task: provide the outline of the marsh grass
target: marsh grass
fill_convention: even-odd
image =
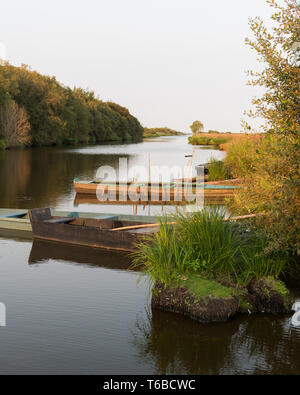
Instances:
[[[223,161],[220,161],[213,157],[212,156],[209,162],[209,181],[214,181],[225,180],[229,178],[229,173]]]
[[[7,147],[7,145],[6,141],[0,138],[0,151],[4,151]]]
[[[264,240],[262,236],[250,231],[248,225],[240,225],[232,221],[224,221],[225,213],[218,210],[211,210],[205,209],[201,212],[189,213],[178,212],[170,218],[162,218],[160,222],[159,231],[147,237],[137,245],[138,250],[133,256],[134,261],[133,265],[143,265],[153,284],[158,280],[165,284],[173,284],[180,281],[182,274],[200,274],[208,278],[226,278],[235,283],[243,285],[253,278],[260,278],[266,276],[278,277],[284,269],[286,261],[283,256],[264,256],[262,252]],[[176,222],[176,226],[170,226],[167,222]]]

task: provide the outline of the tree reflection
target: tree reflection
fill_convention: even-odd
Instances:
[[[70,201],[73,201],[73,196],[75,196],[73,185],[73,179],[77,177],[92,179],[100,166],[111,166],[117,169],[119,164],[119,155],[92,155],[79,153],[60,148],[34,148],[36,149],[12,150],[0,154],[0,207],[19,208],[34,208],[44,206],[56,206],[59,200],[67,196],[71,195]]]

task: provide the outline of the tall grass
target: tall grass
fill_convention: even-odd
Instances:
[[[246,135],[236,139],[232,142],[224,145],[224,149],[228,152],[225,159],[225,164],[235,178],[243,178],[256,171],[258,159],[258,149],[263,150],[267,148],[263,146],[264,141],[261,135]]]
[[[225,277],[237,283],[246,284],[251,278],[272,275],[276,277],[281,273],[285,265],[285,260],[280,256],[268,257],[261,255],[263,241],[259,235],[249,232],[247,228],[231,221],[224,221],[224,212],[205,209],[201,212],[191,213],[177,213],[167,221],[177,222],[175,226],[170,226],[164,217],[160,222],[159,231],[138,244],[138,251],[134,255],[134,265],[144,265],[146,272],[154,284],[158,280],[166,284],[177,282],[182,274],[193,273],[200,274],[214,278]]]
[[[6,149],[7,145],[6,141],[2,139],[0,139],[0,151],[4,151]]]
[[[214,181],[225,180],[229,178],[229,173],[223,161],[220,161],[213,157],[211,157],[209,163],[209,181]]]

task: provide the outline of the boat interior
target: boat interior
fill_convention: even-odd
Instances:
[[[118,216],[103,219],[102,216],[91,218],[79,218],[71,215],[64,217],[52,216],[50,208],[46,208],[44,209],[38,209],[29,211],[29,216],[32,222],[42,222],[52,224],[67,224],[71,226],[88,227],[92,227],[97,228],[103,230],[114,230],[114,229],[126,232],[135,233],[149,233],[153,232],[153,224],[148,222],[140,222],[134,221],[118,220]],[[149,225],[149,228],[146,226]]]

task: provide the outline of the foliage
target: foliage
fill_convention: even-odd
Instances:
[[[138,141],[142,139],[143,129],[137,119],[131,115],[127,109],[111,102],[104,102],[95,97],[94,93],[89,91],[78,88],[71,89],[58,83],[54,77],[43,76],[35,71],[31,71],[27,66],[16,67],[6,63],[0,67],[0,107],[13,100],[20,108],[24,108],[28,115],[31,128],[31,143],[36,146],[103,142],[114,140],[121,141]]]
[[[189,143],[193,145],[211,145],[219,147],[222,144],[228,143],[230,140],[230,138],[215,137],[209,136],[202,136],[201,134],[199,135],[195,135],[191,137],[189,137]]]
[[[260,61],[265,64],[265,68],[259,73],[249,72],[252,79],[251,84],[265,88],[265,93],[260,97],[253,100],[256,111],[248,115],[262,117],[265,121],[264,129],[268,133],[254,144],[248,141],[235,142],[227,147],[228,153],[226,161],[235,177],[245,177],[246,189],[236,194],[232,207],[237,213],[265,213],[256,219],[256,226],[265,232],[268,243],[264,249],[266,254],[276,251],[284,251],[299,262],[300,252],[300,174],[299,170],[300,156],[300,69],[299,65],[300,53],[300,7],[296,0],[286,0],[284,5],[280,6],[273,0],[267,1],[275,10],[272,19],[275,25],[269,32],[260,18],[250,19],[250,26],[254,36],[254,41],[247,39],[247,44],[257,52]]]
[[[20,108],[15,102],[10,101],[0,107],[0,136],[5,140],[7,148],[8,147],[24,146],[30,144],[30,134],[29,136],[30,126],[28,116],[24,108]]]
[[[138,244],[138,252],[134,254],[134,261],[136,265],[145,265],[146,271],[153,283],[158,280],[166,284],[178,282],[183,274],[190,273],[199,274],[213,278],[225,276],[233,281],[243,284],[256,277],[260,278],[268,275],[279,276],[285,266],[285,257],[280,254],[265,256],[260,253],[265,239],[261,234],[250,232],[248,228],[231,221],[224,221],[225,214],[216,209],[212,210],[205,209],[201,212],[185,214],[179,212],[170,218],[163,218],[160,222],[159,232],[147,237],[144,241]],[[168,225],[169,222],[176,222],[175,226]]]
[[[285,0],[285,5],[279,6],[275,0],[268,0],[267,2],[271,7],[275,9],[272,19],[275,25],[269,32],[260,16],[250,20],[249,24],[255,38],[254,40],[246,39],[246,44],[256,51],[259,60],[265,64],[264,70],[260,72],[249,71],[250,80],[248,84],[265,88],[265,92],[262,97],[253,99],[253,103],[257,111],[249,113],[250,117],[259,117],[265,120],[264,130],[268,132],[299,138],[300,132],[300,87],[299,83],[300,79],[300,69],[299,65],[300,55],[300,9],[298,0]]]
[[[184,135],[184,133],[177,131],[171,129],[166,127],[162,127],[164,128],[144,128],[144,138],[150,138],[164,136],[175,136]]]
[[[194,121],[192,125],[190,127],[191,131],[192,129],[193,134],[196,134],[204,131],[204,126],[202,122],[197,120],[195,121]]]
[[[222,161],[215,159],[217,158],[211,157],[209,163],[209,181],[214,181],[225,180],[229,178],[229,173],[223,161]]]
[[[0,151],[4,151],[7,147],[7,144],[5,140],[1,139],[0,140]]]
[[[262,151],[266,142],[260,135],[252,136],[246,135],[233,141],[225,146],[225,150],[228,152],[224,160],[226,168],[228,169],[234,178],[243,178],[254,172],[258,165],[257,151],[260,146]]]
[[[299,256],[300,240],[300,185],[299,168],[300,158],[298,145],[291,146],[286,136],[266,135],[255,142],[244,139],[229,146],[225,162],[235,178],[244,178],[245,189],[240,190],[234,194],[234,199],[231,205],[231,210],[238,214],[263,213],[265,214],[256,218],[256,226],[262,229],[266,235],[268,243],[264,248],[266,253],[273,251],[286,251],[293,257]]]

